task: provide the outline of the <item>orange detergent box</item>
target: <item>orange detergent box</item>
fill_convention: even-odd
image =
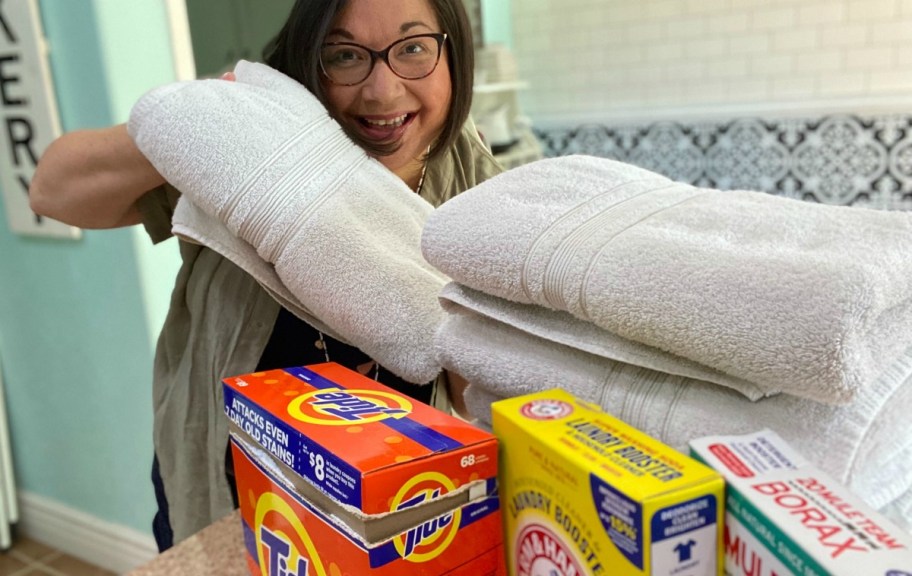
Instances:
[[[690,441],[691,453],[722,473],[727,483],[727,501],[724,545],[727,576],[912,576],[912,537],[866,504],[857,496],[807,460],[772,430],[765,429],[751,434],[707,437]]]
[[[556,389],[499,401],[492,404],[492,427],[501,445],[500,486],[504,517],[506,558],[510,576],[719,576],[723,573],[722,536],[724,481],[719,473],[564,391]]]
[[[250,573],[271,576],[356,576],[361,574],[479,576],[504,574],[501,515],[497,491],[498,445],[494,436],[468,423],[412,399],[340,365],[329,363],[248,374],[224,379],[225,412],[231,423],[232,451]]]

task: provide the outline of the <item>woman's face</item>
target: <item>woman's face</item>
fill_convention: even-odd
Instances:
[[[380,155],[376,159],[408,182],[415,179],[425,153],[442,131],[453,95],[445,45],[437,67],[428,77],[415,80],[405,80],[395,75],[383,61],[377,60],[369,77],[355,86],[340,86],[323,79],[329,110],[337,120],[369,142],[384,146],[399,145],[392,155]],[[441,32],[436,16],[428,0],[350,0],[335,22],[325,42],[353,42],[378,51],[407,36]]]

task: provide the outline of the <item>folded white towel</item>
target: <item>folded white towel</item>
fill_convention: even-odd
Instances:
[[[421,228],[434,207],[415,194],[396,176],[350,141],[312,94],[295,81],[262,64],[240,62],[235,71],[237,81],[205,80],[175,83],[153,90],[141,98],[132,109],[127,128],[141,151],[163,175],[197,206],[222,224],[270,265],[288,293],[279,288],[264,266],[251,263],[251,253],[242,246],[226,249],[226,236],[209,227],[196,233],[183,228],[180,233],[205,244],[213,234],[226,252],[242,255],[238,264],[255,275],[286,306],[293,295],[303,318],[325,327],[405,379],[417,383],[429,382],[440,372],[432,351],[433,334],[444,316],[436,297],[447,278],[424,261],[419,249]]]
[[[767,393],[786,392],[831,403],[848,402],[912,342],[912,257],[912,214],[813,204],[757,192],[708,190],[672,182],[656,174],[608,159],[573,156],[537,161],[506,172],[470,190],[435,210],[425,227],[421,245],[426,259],[458,283],[505,299],[565,311],[628,339],[681,356],[757,385]]]
[[[619,363],[538,338],[488,318],[464,311],[450,315],[437,334],[438,357],[444,367],[468,379],[467,405],[479,423],[490,425],[490,400],[560,387],[584,400],[598,404],[608,412],[685,453],[689,440],[706,435],[748,433],[767,427],[773,429],[802,454],[878,508],[896,500],[912,486],[912,436],[909,432],[907,411],[912,402],[912,350],[903,356],[903,360],[861,390],[857,399],[850,405],[832,406],[783,394],[753,402],[736,392],[717,385]]]
[[[440,295],[441,304],[447,312],[458,313],[461,308],[493,319],[535,336],[608,359],[675,375],[684,376],[722,385],[738,391],[753,401],[765,396],[765,392],[754,384],[723,373],[692,361],[641,343],[626,339],[593,324],[579,319],[568,313],[539,306],[512,302],[450,282],[443,289]]]
[[[186,241],[206,246],[233,262],[249,274],[280,304],[298,317],[324,333],[336,339],[344,341],[342,337],[312,314],[282,282],[276,273],[274,267],[261,258],[253,247],[232,234],[224,224],[205,212],[186,197],[180,197],[172,218],[172,233]]]
[[[908,491],[894,501],[879,509],[879,511],[892,520],[900,527],[910,533],[912,533],[912,486],[910,486]]]

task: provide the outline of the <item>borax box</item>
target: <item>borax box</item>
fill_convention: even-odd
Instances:
[[[492,406],[493,429],[502,447],[500,475],[508,569],[511,576],[718,576],[722,574],[723,479],[717,472],[561,390],[552,390],[495,402]]]
[[[732,576],[912,576],[912,537],[865,504],[855,495],[809,462],[772,431],[764,430],[749,435],[706,437],[691,442],[691,453],[721,472],[727,481],[727,511],[725,535],[726,573]]]
[[[225,379],[225,413],[232,423],[232,449],[250,573],[271,576],[413,575],[483,576],[504,574],[500,507],[496,489],[498,447],[494,436],[447,414],[413,400],[336,363],[268,371]]]

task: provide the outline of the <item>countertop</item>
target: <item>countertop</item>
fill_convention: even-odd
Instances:
[[[127,576],[249,576],[244,549],[243,534],[239,512],[235,512],[216,522],[172,548],[168,550],[146,564],[128,573]]]

